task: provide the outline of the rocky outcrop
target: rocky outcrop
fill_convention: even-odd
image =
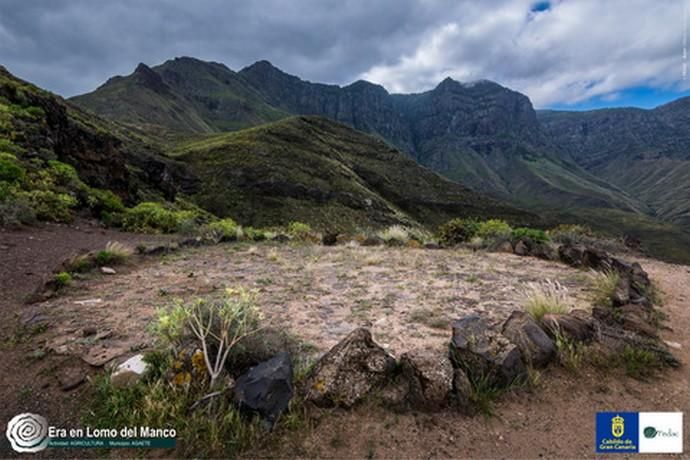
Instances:
[[[134,384],[141,380],[145,373],[149,369],[149,365],[144,360],[144,356],[141,354],[137,354],[116,367],[110,377],[111,383],[114,387],[123,388]]]
[[[351,407],[365,398],[375,389],[381,387],[389,381],[396,366],[395,359],[374,341],[369,330],[360,327],[352,332],[323,356],[316,364],[313,369],[305,380],[305,399],[321,406],[336,406]]]
[[[457,366],[475,378],[484,379],[491,385],[505,386],[525,376],[526,370],[519,348],[490,326],[487,321],[477,315],[469,315],[453,323],[452,327],[453,331],[451,346],[451,357]]]
[[[583,342],[590,341],[595,337],[596,329],[595,323],[588,312],[581,310],[574,310],[568,314],[547,313],[542,318],[541,323],[545,331],[554,339],[561,337],[572,341]]]
[[[402,376],[408,386],[408,402],[414,407],[422,409],[436,409],[446,404],[453,390],[454,370],[447,352],[422,349],[417,349],[404,353],[400,358],[400,365]]]
[[[530,315],[525,312],[519,311],[514,311],[502,326],[502,332],[505,337],[518,346],[525,362],[536,367],[544,367],[552,360],[556,352],[556,348],[553,341]]]

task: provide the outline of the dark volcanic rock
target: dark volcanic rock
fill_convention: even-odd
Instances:
[[[371,391],[384,385],[390,378],[395,367],[395,359],[374,341],[368,329],[360,328],[352,332],[323,356],[317,363],[305,381],[306,399],[318,405],[350,407],[365,398]]]
[[[453,336],[451,346],[451,355],[456,365],[475,378],[486,378],[492,384],[503,386],[511,384],[515,380],[524,376],[526,371],[519,348],[505,337],[499,333],[491,329],[488,323],[477,315],[470,315],[453,323]]]
[[[403,354],[400,358],[400,364],[403,377],[408,383],[409,392],[408,401],[415,407],[423,409],[434,409],[444,405],[453,389],[453,382],[454,370],[447,352],[417,349]]]
[[[544,315],[541,321],[545,331],[553,338],[561,335],[568,339],[576,341],[588,341],[593,339],[596,331],[594,322],[586,311],[575,310],[567,314],[548,313]]]
[[[293,388],[292,384],[293,372],[291,357],[288,353],[280,353],[273,358],[254,367],[248,372],[237,379],[234,390],[234,399],[242,409],[257,413],[270,422],[275,422],[282,412],[286,410],[293,395]]]
[[[502,330],[503,335],[507,337],[510,341],[517,345],[522,353],[524,361],[538,367],[546,366],[555,355],[556,349],[554,342],[544,331],[530,315],[525,312],[518,311],[514,311],[504,324]]]

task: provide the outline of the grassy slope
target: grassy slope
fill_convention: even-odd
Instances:
[[[220,215],[229,215],[246,224],[259,225],[283,224],[291,220],[303,220],[321,228],[349,229],[374,225],[422,223],[436,225],[450,218],[459,216],[502,217],[517,223],[536,223],[537,217],[485,198],[418,165],[410,158],[381,141],[329,120],[315,117],[296,117],[268,125],[193,141],[179,147],[174,154],[188,163],[203,182],[202,191],[194,197],[200,205]]]

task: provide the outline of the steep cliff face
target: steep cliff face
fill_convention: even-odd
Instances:
[[[690,229],[690,190],[687,185],[690,174],[690,99],[685,98],[652,110],[626,108],[578,112],[539,111],[539,118],[545,131],[579,164],[593,174],[619,187],[644,202],[648,207],[648,214]]]

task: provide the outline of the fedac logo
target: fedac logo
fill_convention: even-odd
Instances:
[[[683,453],[683,424],[681,412],[672,413],[656,412],[601,412],[596,414],[596,453]]]
[[[639,451],[639,414],[635,412],[599,412],[596,416],[596,453],[635,453]]]

